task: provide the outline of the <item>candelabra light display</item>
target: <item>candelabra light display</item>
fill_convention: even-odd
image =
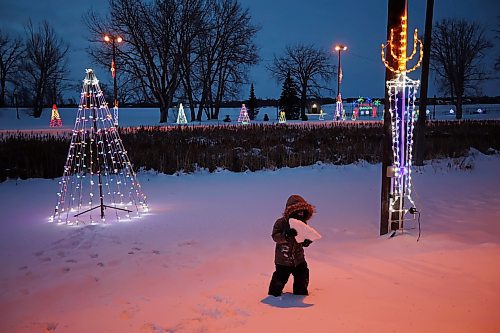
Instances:
[[[393,164],[386,173],[391,177],[391,187],[389,205],[390,226],[393,230],[393,223],[397,224],[397,229],[402,229],[405,217],[415,205],[412,196],[412,180],[411,176],[414,121],[416,93],[420,82],[409,78],[407,74],[419,67],[422,59],[423,46],[421,41],[417,38],[417,29],[415,29],[414,36],[413,50],[410,56],[407,56],[407,15],[402,17],[399,47],[395,46],[394,33],[392,29],[390,39],[382,48],[381,53],[382,61],[387,68],[395,74],[394,79],[387,81],[387,85],[392,123],[392,136]],[[417,51],[417,44],[420,51],[416,65],[407,70],[407,62],[413,59]],[[391,66],[386,58],[384,50],[397,61],[397,68]]]
[[[87,69],[80,100],[67,159],[65,164],[56,206],[51,221],[69,224],[76,224],[85,222],[96,223],[105,221],[105,211],[110,210],[117,221],[126,220],[140,216],[148,210],[145,196],[137,179],[110,112],[96,77],[92,69]]]
[[[180,125],[182,125],[187,124],[187,120],[182,103],[180,103],[179,108],[177,119],[176,123]]]

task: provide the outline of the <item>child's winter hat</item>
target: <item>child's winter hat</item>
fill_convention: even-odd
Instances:
[[[310,204],[303,198],[299,195],[292,195],[288,198],[285,209],[283,213],[283,217],[287,219],[289,218],[289,216],[293,214],[293,212],[301,210],[307,210],[308,214],[306,220],[309,220],[315,212],[315,206],[314,206]]]

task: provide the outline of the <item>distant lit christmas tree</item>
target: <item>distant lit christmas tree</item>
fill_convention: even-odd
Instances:
[[[87,69],[80,100],[68,154],[64,169],[64,173],[60,182],[60,189],[52,221],[69,224],[88,222],[93,223],[105,221],[105,211],[110,211],[110,215],[118,220],[130,219],[131,215],[138,216],[148,211],[146,197],[142,191],[118,132],[107,104],[92,69]]]
[[[286,123],[286,115],[285,111],[280,111],[279,114],[279,123]]]
[[[176,123],[179,124],[187,124],[187,120],[183,107],[182,103],[180,103],[179,108],[177,119]]]
[[[62,127],[62,120],[58,111],[56,104],[53,104],[52,111],[52,113],[50,123],[50,127]]]
[[[321,108],[320,110],[320,114],[318,118],[318,120],[324,120],[325,113]]]
[[[242,104],[242,106],[238,120],[238,123],[247,124],[251,123],[250,122],[250,120],[245,104]]]

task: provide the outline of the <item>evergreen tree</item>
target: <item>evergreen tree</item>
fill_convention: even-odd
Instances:
[[[281,110],[285,111],[286,119],[292,120],[291,119],[295,120],[299,119],[300,115],[300,101],[297,95],[296,87],[291,77],[290,71],[288,71],[287,76],[283,84],[283,86],[279,104]]]
[[[250,94],[249,99],[247,104],[248,106],[248,114],[251,120],[254,120],[257,115],[258,115],[259,109],[256,107],[257,101],[254,90],[254,86],[252,82],[250,90]]]

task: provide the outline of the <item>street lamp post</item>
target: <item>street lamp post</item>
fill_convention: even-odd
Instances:
[[[338,51],[338,77],[337,92],[338,92],[336,104],[336,109],[335,116],[336,120],[339,120],[342,115],[342,120],[345,116],[343,110],[342,99],[340,91],[340,83],[342,78],[341,61],[341,51],[343,51],[347,50],[347,46],[343,45],[336,45],[334,50]]]
[[[103,40],[107,43],[111,43],[112,47],[112,58],[111,71],[113,79],[114,89],[114,108],[113,106],[114,112],[114,123],[117,127],[118,123],[118,107],[117,90],[116,67],[116,44],[122,43],[123,41],[122,37],[118,36],[109,35],[105,35]]]

